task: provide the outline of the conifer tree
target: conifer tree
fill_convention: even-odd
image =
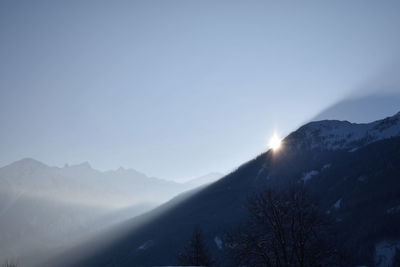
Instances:
[[[187,243],[179,257],[179,264],[185,266],[210,266],[214,264],[214,260],[211,257],[207,248],[203,233],[200,228],[195,228],[192,235],[191,240]]]

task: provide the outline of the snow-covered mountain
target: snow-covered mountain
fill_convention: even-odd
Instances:
[[[94,169],[88,163],[84,163],[76,165],[67,165],[62,168],[48,166],[36,160],[27,158],[13,163],[0,169],[0,174],[1,192],[14,195],[25,195],[80,205],[93,206],[105,208],[124,208],[140,202],[152,202],[159,203],[168,199],[182,190],[182,186],[180,184],[147,176],[134,170],[121,168],[115,171],[102,172]],[[150,193],[158,192],[155,196]]]
[[[320,211],[331,216],[335,223],[336,237],[343,250],[349,251],[349,266],[371,266],[381,267],[393,262],[394,252],[400,241],[400,142],[399,121],[400,113],[391,117],[366,124],[355,124],[344,121],[325,121],[313,122],[305,125],[285,138],[281,149],[277,152],[270,150],[245,163],[231,173],[206,187],[179,196],[148,213],[125,222],[121,227],[117,227],[104,232],[93,240],[57,258],[48,266],[107,267],[111,261],[114,266],[124,267],[135,266],[154,266],[177,265],[177,256],[190,236],[194,227],[201,227],[210,250],[222,266],[233,266],[229,261],[229,248],[224,237],[229,230],[242,223],[247,217],[246,203],[250,196],[267,188],[274,189],[287,188],[294,184],[302,184],[317,198]],[[104,244],[101,250],[96,250],[92,244]],[[77,255],[77,251],[85,251],[84,255]]]
[[[365,123],[359,124],[346,121],[328,120],[313,122],[306,124],[288,136],[284,141],[287,145],[291,144],[299,149],[310,149],[333,150],[348,150],[353,151],[373,142],[394,137],[400,135],[400,112],[393,116],[370,123]]]
[[[34,159],[26,158],[4,167],[0,168],[0,263],[5,260],[17,258],[20,263],[26,265],[34,262],[34,258],[43,252],[49,256],[52,249],[60,249],[71,244],[76,241],[99,230],[149,210],[182,192],[195,186],[191,184],[182,184],[151,177],[132,169],[121,168],[117,170],[103,172],[93,169],[88,162],[75,165],[66,165],[62,168],[49,166]]]

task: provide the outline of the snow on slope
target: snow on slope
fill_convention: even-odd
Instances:
[[[313,170],[310,171],[304,174],[302,178],[301,179],[302,181],[306,182],[315,176],[319,174],[319,171]]]
[[[375,263],[377,267],[383,267],[394,266],[393,263],[395,257],[396,251],[396,249],[400,249],[400,241],[388,241],[386,240],[376,244],[375,249]]]
[[[346,121],[328,120],[313,122],[306,124],[285,138],[284,142],[288,144],[292,144],[299,149],[317,149],[340,150],[340,149],[352,151],[373,142],[397,136],[400,136],[400,112],[393,116],[384,119],[369,123],[365,123],[359,124]]]

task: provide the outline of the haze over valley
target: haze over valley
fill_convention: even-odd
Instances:
[[[103,229],[111,226],[145,212],[168,200],[182,192],[214,181],[223,175],[218,173],[212,173],[184,183],[179,183],[146,176],[146,175],[132,169],[121,169],[103,172],[93,169],[88,162],[76,165],[66,165],[62,167],[51,167],[34,159],[26,158],[0,168],[0,229],[1,248],[0,258],[1,262],[11,259],[15,259],[27,266],[32,266],[35,261],[42,258],[46,258],[89,237]]]

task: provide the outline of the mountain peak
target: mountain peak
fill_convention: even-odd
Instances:
[[[295,148],[306,149],[351,150],[361,147],[373,142],[397,136],[400,136],[400,112],[392,116],[387,118],[369,123],[351,123],[347,121],[331,120],[327,120],[311,122],[301,127],[296,131],[292,133],[285,139],[285,143],[297,147]]]
[[[92,168],[89,162],[86,161],[75,165],[71,165],[68,167],[72,168],[87,169],[92,169]]]
[[[11,165],[27,167],[36,168],[42,168],[47,166],[43,163],[37,160],[27,157],[29,158],[24,158],[13,163]]]

